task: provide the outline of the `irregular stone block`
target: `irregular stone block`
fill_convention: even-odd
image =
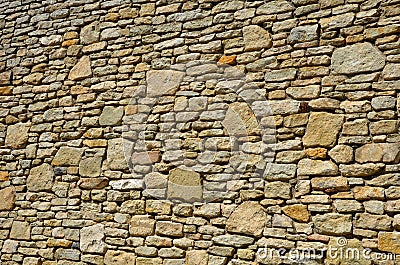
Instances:
[[[365,213],[357,213],[355,217],[355,224],[354,222],[355,227],[367,229],[372,230],[391,230],[392,222],[392,218],[386,215],[380,215]]]
[[[104,225],[100,224],[96,224],[91,226],[85,227],[80,230],[80,250],[85,253],[92,253],[105,254],[107,247],[104,241],[105,236],[104,233],[105,232]]]
[[[216,244],[220,245],[231,246],[239,248],[248,246],[249,245],[253,244],[254,240],[254,238],[253,237],[237,235],[221,235],[213,238],[212,241]]]
[[[373,143],[369,144],[366,144],[356,149],[355,154],[355,160],[360,163],[371,162],[382,162],[395,163],[399,163],[400,159],[400,143]]]
[[[83,44],[90,44],[99,41],[100,37],[100,26],[98,21],[96,21],[82,28],[81,32],[80,33],[80,43]]]
[[[294,220],[300,222],[308,222],[310,217],[310,214],[308,210],[306,205],[295,204],[297,205],[289,205],[282,208],[283,213],[285,214]]]
[[[283,68],[285,69],[267,71],[265,74],[265,81],[268,82],[278,82],[283,81],[294,80],[296,76],[297,70],[298,69],[292,68]]]
[[[278,181],[274,181],[276,182],[266,182],[264,189],[264,194],[266,198],[275,198],[290,199],[291,197],[291,186],[289,183]]]
[[[359,43],[352,45],[336,49],[333,53],[332,58],[332,69],[335,73],[342,74],[354,74],[359,73],[376,71],[380,70],[384,68],[385,64],[386,57],[378,48],[367,42],[363,43]]]
[[[328,235],[337,235],[341,236],[351,234],[352,230],[352,215],[345,215],[333,213],[326,213],[328,214],[318,215],[313,217],[312,219],[314,223],[315,228],[318,233]]]
[[[132,216],[131,221],[129,225],[129,233],[133,236],[149,236],[154,234],[155,220],[150,218],[150,216],[146,216],[134,215],[136,216]]]
[[[90,177],[95,177],[100,176],[101,172],[102,157],[90,157],[80,161],[79,166],[79,173],[81,176]]]
[[[291,3],[291,2],[283,0],[278,0],[274,1],[271,1],[262,5],[261,6],[257,8],[256,14],[259,15],[267,15],[280,13],[293,11],[295,8]]]
[[[137,215],[141,215],[145,214],[145,202],[141,200],[127,200],[129,201],[125,201],[121,204],[120,211],[121,213],[125,213]]]
[[[298,164],[298,169],[297,171],[298,175],[321,175],[325,176],[332,175],[337,175],[339,171],[337,165],[331,161],[326,161],[316,160],[305,158],[307,159],[302,159]]]
[[[176,169],[171,170],[168,177],[168,186],[167,195],[169,199],[175,199],[185,201],[187,202],[200,201],[202,200],[202,194],[203,194],[200,174],[196,172],[190,170],[186,170],[178,168],[174,168]]]
[[[365,163],[367,164],[356,164],[346,165],[342,164],[338,167],[342,175],[348,177],[365,177],[374,175],[378,173],[383,169],[385,165],[381,163],[377,164],[369,163]]]
[[[95,178],[81,178],[78,183],[78,185],[81,189],[85,189],[89,190],[94,189],[101,189],[107,186],[108,186],[109,182],[108,178],[102,177],[99,177]]]
[[[294,178],[296,174],[297,166],[296,164],[269,164],[266,169],[265,174],[265,179],[270,180],[289,180]]]
[[[147,89],[147,97],[152,97],[156,98],[162,96],[174,95],[177,91],[182,80],[184,76],[183,72],[172,70],[149,70],[146,75]]]
[[[341,177],[321,177],[319,178],[313,178],[312,177],[311,182],[313,189],[318,190],[324,190],[328,192],[349,190],[349,188],[350,188],[348,183],[347,178]]]
[[[118,190],[123,190],[142,189],[143,187],[143,183],[145,182],[141,179],[123,179],[119,180],[114,180],[110,181],[110,185],[113,189]]]
[[[112,250],[108,250],[105,255],[104,258],[104,264],[107,265],[120,265],[135,264],[136,257],[134,253],[131,253],[123,251]]]
[[[91,61],[89,56],[83,56],[71,70],[68,76],[68,79],[73,80],[75,81],[84,79],[92,76]]]
[[[378,237],[378,249],[381,251],[388,252],[396,254],[400,254],[400,243],[399,245],[400,239],[400,233],[398,232],[379,232]]]
[[[52,165],[59,166],[76,166],[78,165],[84,151],[83,149],[79,148],[63,146],[61,146],[54,158],[52,162]]]
[[[52,166],[48,164],[45,163],[41,165],[36,167],[35,167],[30,170],[30,173],[27,179],[27,183],[26,183],[28,191],[35,191],[33,192],[42,191],[51,191],[52,187],[53,187],[54,175],[54,171]]]
[[[192,250],[186,252],[186,265],[208,265],[209,257],[209,256],[206,250]]]
[[[333,147],[337,141],[337,137],[341,129],[344,119],[344,115],[327,113],[325,112],[312,112],[310,116],[308,126],[307,124],[306,132],[303,138],[303,142],[306,147],[313,147],[318,146],[329,147]]]
[[[123,108],[123,106],[116,107],[110,106],[105,106],[99,118],[99,124],[102,126],[110,126],[119,125],[122,119],[124,111]]]
[[[328,153],[331,158],[337,163],[349,163],[353,161],[354,157],[353,152],[353,148],[347,145],[336,145],[335,147],[331,149]]]
[[[16,123],[18,124],[8,126],[6,135],[5,144],[6,147],[17,148],[22,148],[26,147],[28,140],[28,132],[30,128],[29,124],[23,123]]]
[[[127,141],[124,141],[124,140],[120,138],[115,138],[117,139],[112,139],[108,140],[107,157],[108,165],[111,170],[121,170],[129,168],[125,156],[125,148],[127,148],[126,150],[129,150]]]
[[[175,237],[179,237],[183,236],[183,224],[179,223],[170,222],[166,221],[158,221],[156,224],[156,234],[159,235]]]
[[[244,44],[245,51],[251,51],[265,49],[269,48],[272,46],[272,42],[270,34],[264,29],[259,26],[255,25],[249,25],[251,26],[247,26],[242,29],[243,32]]]
[[[314,24],[316,25],[311,25],[299,26],[292,29],[288,37],[288,42],[291,44],[302,42],[307,42],[318,39],[318,24]]]
[[[31,227],[29,223],[28,222],[14,221],[13,221],[10,233],[10,238],[13,239],[26,240],[30,240],[31,234]]]
[[[247,201],[238,206],[229,217],[226,224],[226,230],[230,232],[243,234],[256,236],[257,237],[261,236],[267,221],[267,217],[266,213],[263,208],[259,203],[255,202]]]
[[[9,211],[13,209],[15,204],[15,188],[12,186],[11,186],[1,189],[0,190],[0,211]]]

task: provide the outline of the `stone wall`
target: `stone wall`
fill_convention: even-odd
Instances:
[[[86,0],[2,0],[0,7],[0,263],[32,265],[107,264],[162,264],[169,265],[192,264],[399,264],[394,261],[379,259],[378,253],[400,254],[400,138],[398,131],[400,102],[400,2],[395,0],[279,0],[271,1],[161,0],[157,1],[125,0],[102,1]],[[371,259],[324,254],[295,261],[287,259],[290,249],[323,251],[332,248],[366,250]],[[271,249],[278,249],[285,258],[264,254]]]

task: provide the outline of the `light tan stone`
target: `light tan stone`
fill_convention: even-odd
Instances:
[[[29,124],[23,123],[19,123],[17,124],[8,126],[6,135],[5,144],[7,147],[16,148],[23,148],[27,145],[28,139],[28,132],[30,128]]]
[[[173,199],[185,201],[189,202],[198,201],[202,201],[202,193],[203,193],[200,174],[194,171],[177,168],[171,170],[168,177],[168,189],[167,193],[169,199]]]
[[[81,80],[85,78],[90,77],[92,76],[91,63],[90,57],[88,56],[83,56],[71,70],[69,74],[68,79],[73,80]]]
[[[228,232],[238,233],[256,236],[257,237],[261,236],[267,221],[267,216],[262,206],[258,202],[247,201],[238,206],[229,217],[226,224],[226,228]]]
[[[326,176],[333,175],[337,175],[339,171],[337,165],[331,161],[328,161],[316,160],[305,158],[307,159],[302,159],[298,164],[298,169],[297,171],[298,175],[321,175]]]
[[[209,256],[206,250],[191,250],[186,253],[186,265],[208,265]]]
[[[347,145],[337,145],[328,152],[329,156],[337,163],[349,163],[354,160],[353,148]]]
[[[54,158],[52,162],[52,165],[59,166],[63,166],[78,165],[80,160],[83,153],[83,149],[79,148],[63,146],[61,146]]]
[[[152,235],[154,234],[155,226],[155,220],[150,218],[150,217],[145,215],[139,216],[141,215],[134,215],[136,216],[132,216],[129,226],[129,231],[132,236],[147,236]]]
[[[400,143],[373,143],[369,144],[366,144],[356,149],[355,153],[355,157],[356,161],[360,163],[371,162],[381,162],[398,163],[400,160]]]
[[[108,250],[105,255],[104,258],[104,265],[131,265],[135,264],[136,257],[134,253],[127,252],[123,251],[113,250]]]
[[[14,221],[11,228],[10,234],[10,238],[13,239],[26,240],[30,240],[31,234],[31,227],[29,223],[28,222]]]
[[[258,50],[265,48],[270,48],[272,45],[271,37],[269,33],[264,29],[259,26],[255,25],[251,25],[243,28],[243,34],[245,51],[249,51]]]
[[[308,147],[320,146],[327,147],[333,147],[337,141],[337,137],[341,129],[344,120],[344,116],[339,114],[334,114],[323,112],[312,112],[310,116],[309,120],[303,140],[304,145]]]
[[[35,167],[30,170],[30,173],[27,179],[27,187],[28,191],[49,191],[51,190],[53,186],[54,176],[54,172],[53,167],[49,164],[45,163],[41,165],[36,167]]]

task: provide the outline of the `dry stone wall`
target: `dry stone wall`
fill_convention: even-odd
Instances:
[[[153,1],[131,0],[26,0],[20,1],[2,0],[0,6],[0,262],[7,265],[134,264],[139,265],[312,264],[400,264],[393,255],[400,254],[400,140],[399,134],[400,84],[400,2],[395,0],[283,0],[267,1],[165,0]],[[292,256],[294,249],[318,252],[313,256]],[[331,249],[356,251],[360,256],[331,253]]]

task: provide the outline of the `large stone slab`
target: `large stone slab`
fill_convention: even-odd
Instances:
[[[307,147],[314,147],[318,146],[327,147],[333,147],[337,141],[337,137],[341,129],[342,125],[344,121],[344,115],[338,114],[333,114],[325,112],[313,112],[310,116],[309,121],[307,125],[306,132],[303,138],[303,144]]]
[[[54,176],[54,172],[53,167],[49,164],[45,163],[41,165],[36,167],[35,167],[30,170],[30,173],[27,179],[27,187],[28,191],[35,191],[33,192],[42,191],[51,191],[51,190],[53,186]]]
[[[101,172],[102,157],[90,157],[80,161],[79,166],[79,173],[81,176],[88,177],[95,177],[100,176]]]
[[[88,56],[83,56],[71,70],[69,74],[68,79],[73,80],[81,80],[85,78],[90,77],[92,76],[91,63],[90,57]]]
[[[209,257],[209,256],[206,250],[191,250],[186,253],[186,265],[208,265]]]
[[[161,96],[174,95],[178,89],[181,82],[184,76],[183,72],[172,70],[149,70],[146,75],[147,89],[147,96],[156,98]]]
[[[25,123],[19,123],[17,124],[8,126],[6,135],[5,144],[6,147],[17,148],[23,148],[27,145],[28,139],[28,137],[29,125]]]
[[[399,163],[400,159],[400,143],[373,143],[369,144],[366,144],[356,149],[355,154],[355,160],[360,163],[373,162]]]
[[[267,221],[267,215],[262,206],[258,202],[247,201],[238,206],[229,217],[226,224],[226,229],[230,232],[243,234],[250,235],[258,237],[261,236]]]
[[[309,25],[299,26],[291,30],[290,33],[288,37],[288,42],[292,44],[300,42],[307,42],[318,39],[318,25],[316,24],[314,25]]]
[[[104,264],[107,265],[122,265],[135,264],[136,257],[134,253],[127,252],[123,251],[112,250],[108,250],[105,255],[104,258]]]
[[[310,217],[310,214],[308,210],[306,205],[296,204],[294,205],[288,205],[282,208],[283,213],[285,214],[294,220],[300,222],[308,222]]]
[[[253,237],[238,235],[219,235],[221,236],[217,236],[212,239],[215,244],[228,246],[239,247],[237,248],[244,247],[250,245],[254,242],[255,239]]]
[[[80,230],[80,250],[85,253],[102,254],[106,253],[107,247],[104,241],[105,236],[104,233],[105,232],[104,225],[100,224],[96,224],[91,226],[85,227]]]
[[[341,48],[337,48],[333,53],[332,58],[332,69],[335,73],[340,74],[353,74],[376,71],[383,69],[385,65],[385,56],[378,48],[367,42],[363,43],[358,43],[353,45],[347,46]]]
[[[133,236],[149,236],[154,234],[155,228],[155,220],[145,215],[135,215],[137,216],[132,216],[129,226],[129,233]]]
[[[76,166],[78,165],[84,151],[83,149],[79,148],[63,146],[58,150],[52,162],[53,165],[58,166]]]
[[[272,45],[271,35],[264,29],[259,26],[255,25],[250,25],[245,27],[241,30],[243,31],[244,45],[245,51],[250,51],[259,50],[265,48],[270,48]]]
[[[334,163],[332,161],[328,161],[316,160],[305,158],[307,159],[302,159],[298,164],[298,169],[297,171],[298,175],[323,175],[321,176],[337,175],[338,173],[338,166]]]
[[[18,221],[14,221],[12,224],[11,230],[10,233],[10,238],[13,239],[26,240],[30,240],[31,232],[31,227],[29,223],[27,222]]]
[[[110,106],[105,106],[99,118],[99,124],[102,126],[110,126],[117,125],[121,122],[123,115],[123,106],[116,107]]]
[[[329,214],[317,215],[312,218],[317,233],[328,235],[339,235],[341,236],[350,234],[352,231],[352,215],[345,215],[333,213],[327,213]]]
[[[108,141],[107,156],[108,165],[111,170],[114,170],[127,169],[128,167],[127,161],[124,154],[124,144],[126,144],[126,142],[121,138],[117,138],[115,139],[111,139]]]
[[[99,41],[100,35],[100,26],[98,21],[96,21],[82,28],[80,35],[80,43],[83,44],[90,44]]]
[[[15,204],[15,188],[12,186],[10,186],[3,189],[0,189],[0,211],[8,211],[13,209]]]
[[[283,0],[277,0],[275,1],[271,1],[264,4],[257,8],[257,12],[256,10],[257,15],[267,15],[280,13],[292,11],[296,8],[291,4],[291,2]]]
[[[201,178],[200,174],[194,171],[176,168],[171,170],[168,177],[168,188],[167,193],[168,199],[174,199],[188,202],[201,201],[202,199],[202,187]]]

